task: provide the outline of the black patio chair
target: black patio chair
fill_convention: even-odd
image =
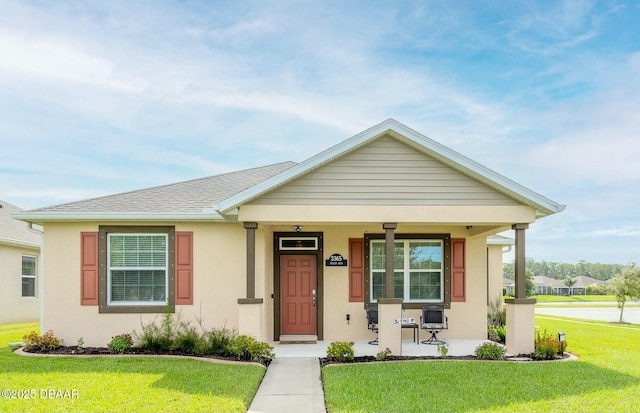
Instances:
[[[444,307],[440,305],[428,305],[423,307],[421,318],[421,329],[426,330],[432,334],[428,339],[421,342],[424,344],[442,344],[444,342],[437,338],[437,333],[448,328],[448,318],[444,314]]]
[[[377,334],[378,334],[378,306],[374,304],[366,306],[365,310],[368,323],[368,329]],[[373,340],[368,342],[369,344],[376,345],[378,344],[378,336]]]

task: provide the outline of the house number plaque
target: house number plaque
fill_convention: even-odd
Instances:
[[[325,260],[325,265],[328,266],[347,266],[347,259],[346,259],[340,254],[335,253],[337,254],[333,254],[328,258],[330,259]]]

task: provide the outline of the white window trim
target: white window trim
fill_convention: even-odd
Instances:
[[[21,265],[22,263],[22,259],[26,257],[33,258],[35,262],[35,275],[25,275],[22,271],[22,266],[21,269],[21,282],[20,286],[21,294],[21,298],[26,299],[33,299],[37,298],[37,291],[38,293],[37,285],[38,263],[38,257],[33,255],[23,254],[21,256]],[[30,296],[24,296],[22,293],[22,280],[26,278],[34,279],[34,295]]]
[[[402,272],[403,272],[403,302],[414,303],[440,303],[444,301],[444,285],[445,281],[444,264],[444,241],[441,239],[416,239],[412,238],[408,239],[399,238],[394,240],[395,243],[404,243],[404,260]],[[412,270],[410,267],[410,250],[408,247],[409,243],[418,243],[421,242],[439,242],[442,253],[442,265],[439,270],[425,269],[416,269]],[[412,272],[419,272],[425,272],[440,273],[440,297],[435,299],[410,299],[410,276]],[[373,273],[385,273],[387,269],[375,269],[370,265],[369,282],[369,291],[372,303],[377,303],[377,299],[373,299],[373,294]],[[386,240],[382,239],[370,240],[369,251],[369,256],[373,255],[372,253],[374,244],[385,244]],[[394,273],[400,271],[394,268]]]
[[[168,263],[169,255],[168,247],[169,239],[168,234],[164,233],[107,233],[107,306],[151,306],[168,305],[169,283],[169,267]],[[111,237],[114,236],[164,236],[165,240],[165,244],[167,249],[165,257],[165,265],[162,267],[112,267],[110,262]],[[121,271],[125,271],[129,270],[133,271],[156,270],[164,270],[165,274],[165,291],[167,295],[163,301],[112,301],[112,270]]]

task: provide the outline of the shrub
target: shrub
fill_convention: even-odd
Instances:
[[[108,348],[111,353],[118,354],[123,354],[129,352],[133,346],[133,340],[131,334],[127,333],[112,337],[112,340],[108,344]]]
[[[491,326],[491,324],[488,328],[488,338],[493,341],[500,343],[505,343],[506,337],[506,328],[503,326]]]
[[[447,341],[443,341],[437,345],[437,350],[440,355],[442,358],[446,358],[448,354],[449,350],[449,344]]]
[[[273,348],[269,343],[258,341],[253,337],[245,335],[238,335],[231,339],[227,350],[234,356],[240,360],[249,361],[260,361],[263,359],[271,359],[275,358],[275,354],[273,352]]]
[[[59,339],[54,335],[53,331],[50,330],[41,336],[32,330],[30,334],[22,336],[25,343],[25,349],[28,351],[50,351],[58,349],[61,345],[63,340]]]
[[[84,353],[84,341],[83,337],[79,337],[81,338],[78,338],[77,343],[76,350],[78,354],[80,354]]]
[[[487,315],[488,321],[489,326],[506,326],[506,309],[503,305],[501,297],[497,297],[495,300],[491,301],[489,307],[489,311]]]
[[[212,355],[227,356],[231,355],[229,351],[229,346],[232,339],[236,336],[235,332],[226,328],[215,328],[205,332],[196,344],[195,349],[196,354],[205,355]]]
[[[175,338],[172,345],[172,349],[184,353],[194,353],[197,344],[200,339],[200,335],[196,329],[188,323],[180,323],[177,330],[175,334]]]
[[[504,359],[506,351],[505,348],[496,343],[486,342],[475,348],[475,355],[478,359],[487,360],[500,360]]]
[[[161,328],[154,323],[142,324],[142,333],[139,335],[135,332],[136,339],[138,343],[138,347],[142,350],[155,353],[168,352],[171,348],[172,344],[172,340],[164,334]]]
[[[341,362],[354,361],[354,353],[353,342],[339,341],[333,341],[327,349],[327,358],[337,360],[335,361]]]
[[[391,354],[391,350],[387,347],[386,349],[382,351],[377,353],[376,358],[376,360],[380,361],[384,360]]]
[[[557,336],[553,335],[548,335],[545,329],[544,333],[537,332],[535,342],[535,351],[534,358],[540,360],[554,360],[559,352],[565,350],[560,346],[564,344],[559,341]]]

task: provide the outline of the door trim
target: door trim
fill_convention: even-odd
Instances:
[[[316,299],[317,312],[316,312],[317,340],[323,340],[323,315],[324,311],[323,270],[323,232],[274,232],[274,278],[273,282],[274,288],[273,294],[274,302],[274,317],[273,321],[274,325],[274,340],[278,341],[281,334],[281,270],[280,259],[281,255],[315,255],[316,259],[317,294]],[[318,241],[318,250],[286,250],[280,251],[279,246],[281,237],[317,237]]]

